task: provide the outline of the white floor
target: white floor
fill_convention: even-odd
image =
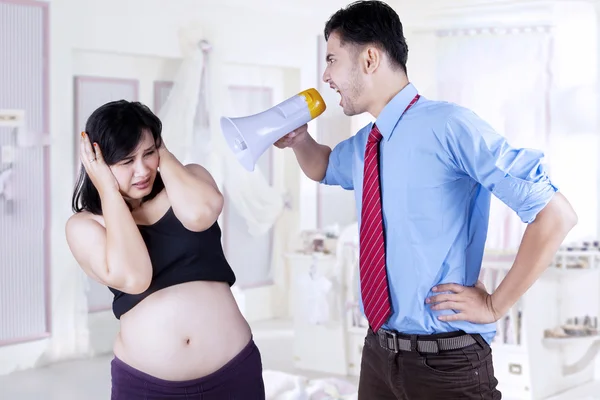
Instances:
[[[14,373],[7,376],[0,377],[0,400],[106,400],[110,398],[110,371],[109,364],[112,357],[108,355],[97,358],[59,363],[48,367]],[[293,331],[288,323],[272,322],[268,323],[254,324],[253,328],[255,340],[261,351],[265,370],[280,371],[313,379],[325,378],[319,374],[298,370],[293,367],[293,353],[292,349]],[[579,388],[548,400],[600,400],[600,381]],[[346,377],[350,384],[356,385],[356,378]],[[285,397],[289,400],[296,399],[293,397]]]

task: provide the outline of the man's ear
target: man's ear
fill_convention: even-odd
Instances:
[[[383,60],[382,59],[383,55],[380,49],[376,47],[372,46],[367,46],[362,49],[360,56],[360,60],[362,67],[363,71],[368,74],[374,73],[380,66]]]

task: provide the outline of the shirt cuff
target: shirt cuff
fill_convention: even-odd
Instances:
[[[523,207],[520,208],[517,213],[522,222],[529,224],[534,221],[538,214],[550,201],[553,197],[555,193],[559,191],[557,187],[551,183],[549,178],[545,177],[543,180],[532,185],[531,189],[524,202]]]

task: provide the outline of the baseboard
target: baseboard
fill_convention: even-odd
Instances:
[[[0,347],[0,376],[7,375],[13,372],[34,368],[40,365],[40,360],[44,359],[44,353],[49,345],[50,339],[46,338],[44,339]]]

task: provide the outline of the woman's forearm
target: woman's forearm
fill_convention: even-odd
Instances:
[[[106,282],[113,282],[129,291],[141,293],[146,290],[152,279],[152,266],[146,246],[126,202],[118,191],[101,194],[101,200],[106,232]]]
[[[197,165],[184,166],[169,150],[161,149],[159,167],[166,191],[174,213],[186,228],[195,231],[207,230],[218,219],[223,207],[223,197],[209,173],[203,168]]]

